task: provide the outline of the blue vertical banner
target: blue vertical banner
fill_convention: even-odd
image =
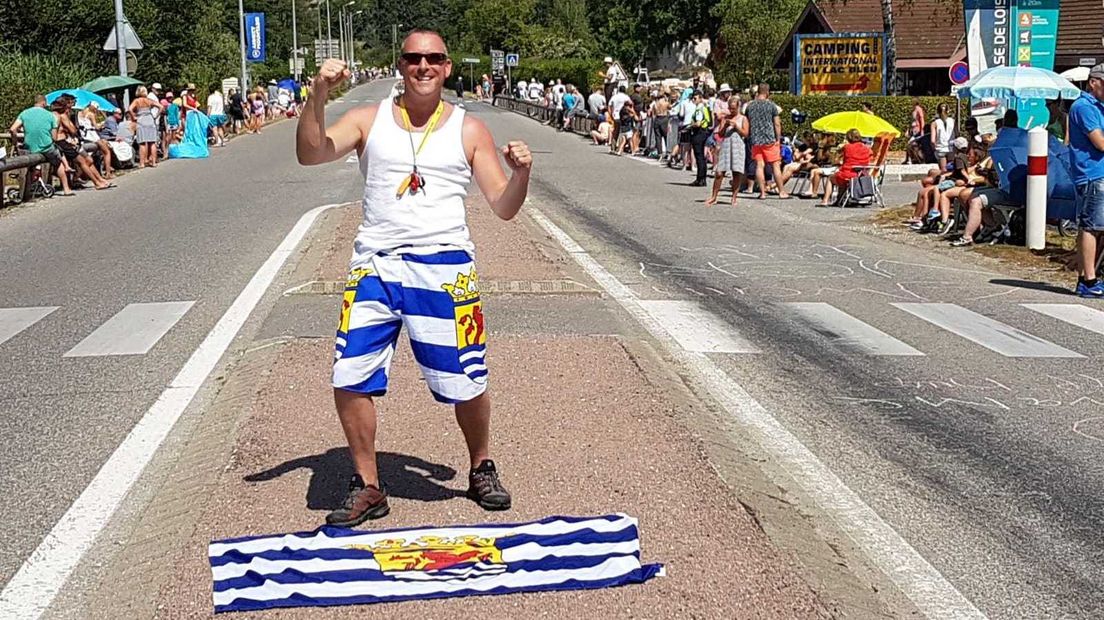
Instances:
[[[265,13],[246,13],[244,17],[245,21],[245,35],[246,57],[249,62],[266,62]]]

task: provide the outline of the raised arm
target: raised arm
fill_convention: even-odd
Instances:
[[[493,212],[503,220],[510,220],[518,213],[527,195],[532,159],[528,146],[522,141],[512,141],[503,146],[501,152],[495,145],[492,135],[483,122],[470,116],[465,116],[463,130],[463,140],[470,159],[476,182],[487,200]],[[512,172],[508,180],[499,159],[500,151]]]
[[[296,134],[296,156],[301,165],[316,165],[336,161],[363,144],[370,124],[366,120],[374,115],[375,108],[367,109],[363,108],[355,109],[345,114],[332,127],[326,128],[325,107],[330,89],[349,77],[350,73],[344,61],[327,58],[312,84],[311,97],[307,100],[298,122]]]

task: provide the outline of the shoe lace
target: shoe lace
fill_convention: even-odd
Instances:
[[[497,472],[493,471],[488,472],[476,472],[473,477],[475,485],[480,494],[499,493],[506,492],[498,477]]]

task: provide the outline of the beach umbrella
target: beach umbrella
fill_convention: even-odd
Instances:
[[[872,138],[882,133],[889,133],[896,137],[902,133],[888,122],[875,115],[860,111],[844,111],[827,115],[813,122],[811,127],[815,130],[826,133],[844,134],[853,129],[857,129],[863,137]]]
[[[130,77],[114,75],[108,76],[101,76],[90,81],[81,86],[81,89],[96,93],[120,90],[135,86],[142,85],[142,82]]]
[[[1067,70],[1059,74],[1062,77],[1073,82],[1082,82],[1087,81],[1090,71],[1090,67],[1079,66]]]
[[[294,79],[289,78],[285,78],[280,80],[278,84],[278,88],[283,89],[290,91],[294,93],[298,86]]]
[[[1021,204],[1025,202],[1028,158],[1028,131],[1018,128],[1001,128],[989,152],[998,175],[1000,188]],[[1069,148],[1050,134],[1048,140],[1047,201],[1047,219],[1074,219],[1076,210],[1076,190],[1072,178],[1070,165]]]
[[[79,109],[86,108],[89,103],[93,102],[97,103],[100,109],[106,113],[110,113],[116,111],[116,106],[103,97],[87,90],[79,89],[64,89],[51,92],[46,95],[47,104],[52,104],[57,98],[64,94],[69,94],[76,98],[76,102],[75,107]]]
[[[1060,98],[1068,100],[1076,99],[1080,94],[1081,90],[1067,79],[1052,71],[1035,67],[1013,66],[1001,66],[991,68],[981,72],[958,90],[959,95],[964,97],[1010,99],[1014,98],[1025,99],[1043,99],[1052,100]]]

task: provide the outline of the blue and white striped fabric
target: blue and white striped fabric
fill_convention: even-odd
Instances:
[[[444,249],[431,253],[399,252],[378,254],[351,270],[346,284],[340,321],[335,342],[334,387],[381,397],[386,392],[390,366],[401,327],[407,328],[413,353],[434,399],[451,404],[470,400],[485,392],[488,372],[485,362],[486,336],[477,275],[471,255],[462,249]]]
[[[209,555],[213,576],[213,599],[216,612],[256,610],[281,607],[342,605],[534,591],[591,589],[641,583],[663,573],[661,564],[641,565],[637,520],[621,513],[600,517],[551,517],[531,523],[394,530],[369,532],[325,527],[313,532],[234,539],[210,543]]]

